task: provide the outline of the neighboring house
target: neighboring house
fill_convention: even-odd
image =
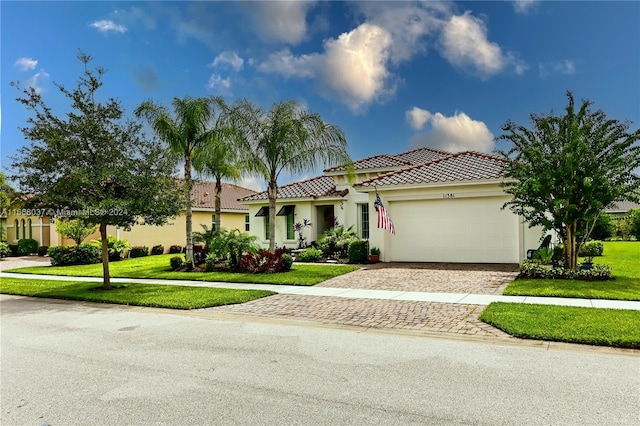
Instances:
[[[382,261],[432,262],[517,263],[526,257],[526,250],[538,247],[542,232],[540,228],[530,229],[521,218],[502,206],[510,199],[501,186],[503,161],[496,157],[476,152],[451,153],[429,148],[422,148],[395,155],[377,155],[354,162],[355,182],[350,184],[344,167],[328,168],[322,176],[283,186],[278,189],[276,225],[276,242],[278,246],[296,247],[297,241],[294,224],[308,218],[314,226],[303,231],[307,242],[314,241],[335,223],[356,229],[359,236],[380,248]],[[239,200],[250,208],[251,233],[257,236],[264,247],[268,245],[268,199],[266,191]],[[377,227],[377,214],[374,207],[376,188],[395,226],[395,235]]]
[[[170,245],[179,245],[184,247],[186,240],[186,218],[184,213],[172,220],[166,225],[161,227],[149,225],[134,225],[129,232],[112,226],[108,226],[108,234],[116,236],[120,239],[125,239],[133,246],[146,246],[150,248],[156,245],[163,245],[167,252]],[[74,244],[73,240],[66,239],[55,231],[55,220],[51,221],[48,216],[40,217],[17,216],[9,214],[3,223],[9,244],[17,244],[18,239],[25,238],[33,238],[37,240],[39,245],[67,245]],[[221,227],[228,230],[239,229],[244,232],[249,230],[249,211],[248,207],[239,203],[237,199],[255,194],[255,191],[232,184],[223,183],[221,197]],[[194,204],[192,217],[194,233],[204,230],[201,225],[206,225],[210,229],[214,227],[215,219],[215,182],[201,181],[195,181],[192,199]],[[85,239],[85,242],[101,238],[97,232]]]
[[[636,203],[631,201],[622,201],[614,203],[604,210],[609,214],[614,221],[617,221],[625,219],[628,217],[628,211],[631,209],[640,209],[640,203]]]

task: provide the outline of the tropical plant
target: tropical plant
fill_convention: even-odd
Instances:
[[[343,259],[347,258],[348,253],[347,253],[349,245],[352,241],[358,240],[357,233],[352,225],[346,229],[342,226],[338,226],[325,231],[320,237],[318,241],[319,248],[321,249],[325,257],[331,257],[339,259]]]
[[[371,247],[370,252],[371,255],[380,255],[381,251],[379,248],[374,246],[375,247]]]
[[[236,270],[239,266],[240,261],[244,253],[257,253],[260,248],[256,245],[257,237],[240,231],[238,228],[230,231],[221,230],[210,243],[209,251],[212,256],[218,259],[226,260],[230,270]]]
[[[60,219],[56,221],[56,231],[66,237],[73,240],[78,245],[82,243],[86,237],[96,232],[98,225],[87,225],[84,220],[78,219]]]
[[[552,263],[552,261],[554,253],[554,249],[545,247],[543,247],[535,251],[534,256],[534,260],[538,261],[542,264],[544,265],[548,265]]]
[[[172,102],[175,118],[171,117],[168,111],[164,106],[148,101],[143,102],[135,111],[136,116],[145,119],[151,126],[158,137],[167,143],[172,151],[182,156],[184,163],[184,186],[186,201],[186,262],[188,263],[193,260],[192,219],[192,191],[193,187],[192,174],[192,163],[196,154],[208,144],[217,139],[218,131],[211,127],[211,122],[221,110],[220,102],[222,98],[193,98],[188,96],[182,99],[174,98]]]
[[[68,217],[65,211],[91,212],[77,217],[86,223],[98,225],[102,243],[103,289],[111,289],[107,240],[107,226],[118,226],[126,230],[140,221],[153,225],[162,225],[180,212],[182,199],[173,174],[177,160],[167,154],[167,148],[160,143],[146,139],[142,132],[142,125],[125,119],[122,105],[113,98],[106,99],[97,92],[103,86],[102,77],[105,72],[103,68],[89,69],[90,56],[80,52],[78,58],[84,66],[84,71],[73,91],[57,83],[57,87],[70,106],[62,108],[62,113],[57,116],[44,100],[44,96],[32,87],[21,88],[19,83],[11,83],[21,93],[17,99],[32,114],[22,132],[30,144],[21,148],[13,159],[14,176],[24,193],[30,194],[29,205],[54,209],[59,217]]]
[[[579,249],[588,239],[601,211],[613,202],[623,200],[638,200],[636,189],[640,183],[640,176],[633,173],[640,165],[640,146],[636,142],[640,137],[640,130],[628,133],[629,124],[607,119],[603,111],[591,111],[591,102],[585,100],[576,112],[573,95],[567,91],[568,105],[563,116],[531,114],[532,129],[508,121],[502,128],[506,133],[496,139],[510,141],[513,146],[507,151],[498,151],[505,163],[505,192],[514,197],[504,205],[521,216],[532,226],[542,226],[546,230],[555,230],[565,244],[565,265],[571,269],[576,269]],[[577,229],[580,223],[584,229]]]
[[[204,224],[200,224],[204,231],[200,232],[193,232],[193,241],[197,243],[204,243],[205,250],[210,251],[212,245],[215,238],[223,231],[219,228],[210,228]],[[218,216],[216,214],[216,219]]]
[[[266,179],[269,202],[269,251],[273,253],[275,249],[276,200],[278,193],[278,178],[282,172],[297,173],[305,172],[322,164],[331,165],[338,163],[345,165],[352,176],[352,163],[347,150],[347,142],[343,132],[339,127],[324,122],[319,114],[305,111],[302,106],[294,101],[289,101],[273,104],[268,113],[246,100],[241,100],[235,104],[226,115],[230,125],[239,132],[240,140],[243,144],[242,154],[246,159],[246,170]]]
[[[299,252],[296,256],[296,261],[303,262],[314,262],[320,260],[322,256],[322,250],[313,247],[309,247]]]
[[[306,247],[306,239],[303,235],[303,233],[304,229],[312,227],[312,224],[309,219],[303,219],[302,223],[299,222],[294,224],[294,229],[298,234],[298,249],[302,249]]]

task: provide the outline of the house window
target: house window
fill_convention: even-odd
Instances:
[[[28,219],[28,223],[29,237],[31,239],[33,238],[32,227],[32,220],[30,219]]]
[[[365,239],[369,239],[369,207],[368,203],[358,204],[359,216],[359,228],[360,238]]]
[[[264,222],[265,230],[265,239],[268,240],[270,239],[270,218],[268,214],[264,216],[265,220]]]
[[[212,230],[215,231],[216,229],[216,224],[215,226],[216,219],[216,215],[214,214],[212,214],[211,225]]]
[[[247,215],[245,217],[245,231],[248,232],[250,231],[250,217],[251,216]]]
[[[20,228],[19,227],[19,223],[18,219],[15,219],[14,224],[15,232],[15,236],[16,240],[18,240],[20,239],[19,232]]]
[[[281,208],[278,212],[276,216],[285,216],[286,220],[286,239],[291,240],[295,239],[294,219],[295,215],[295,206],[291,205],[286,205]]]
[[[26,223],[24,219],[21,220],[22,228],[22,234],[23,238],[26,238]]]

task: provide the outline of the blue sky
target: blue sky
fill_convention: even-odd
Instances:
[[[508,118],[527,125],[530,113],[560,112],[566,104],[565,91],[572,90],[577,99],[589,98],[611,118],[633,121],[633,130],[640,124],[640,2],[557,2],[553,1],[485,2],[145,2],[4,2],[0,2],[2,59],[0,68],[2,167],[6,172],[17,149],[26,143],[18,129],[28,118],[26,110],[14,100],[18,92],[8,84],[14,80],[37,88],[54,111],[66,112],[67,106],[53,82],[74,88],[83,66],[75,57],[79,50],[94,56],[93,65],[106,68],[102,96],[119,98],[128,114],[146,98],[169,105],[172,97],[221,95],[230,103],[244,97],[267,109],[272,103],[293,98],[345,131],[353,159],[383,153],[394,154],[424,145],[458,152],[467,149],[488,152],[505,146],[492,141]],[[248,179],[241,183],[259,189],[261,182]]]

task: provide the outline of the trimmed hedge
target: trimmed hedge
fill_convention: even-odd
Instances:
[[[349,244],[348,253],[348,259],[349,263],[364,263],[367,259],[367,241],[361,240],[354,240]]]
[[[605,281],[611,279],[611,267],[607,265],[593,264],[591,269],[584,269],[580,268],[575,271],[561,267],[548,268],[537,262],[533,261],[524,261],[520,266],[519,278],[550,279],[564,279],[573,280],[596,281]]]
[[[18,242],[18,255],[28,255],[37,252],[38,246],[38,242],[34,239],[20,239]]]
[[[296,256],[296,261],[303,262],[314,262],[320,260],[323,254],[322,250],[311,247],[309,247],[300,252]]]
[[[135,258],[148,256],[149,252],[149,248],[146,246],[135,246],[130,249],[129,257],[131,258]]]
[[[101,248],[91,244],[84,243],[79,245],[62,247],[63,246],[54,246],[50,247],[48,253],[51,260],[51,264],[54,266],[81,265],[100,263],[101,261]]]
[[[184,261],[182,257],[180,256],[175,256],[171,258],[170,259],[170,266],[172,270],[175,270],[180,268],[184,265]]]
[[[49,247],[47,246],[39,246],[37,252],[38,256],[45,256],[48,252]]]
[[[602,241],[597,241],[589,241],[584,244],[581,248],[580,253],[579,251],[579,256],[584,257],[589,257],[602,256],[604,248],[604,245]]]
[[[157,245],[152,247],[151,252],[152,255],[159,255],[164,254],[164,250],[165,250],[163,245]]]
[[[171,245],[169,248],[169,254],[180,254],[182,251],[182,247],[179,245]]]

